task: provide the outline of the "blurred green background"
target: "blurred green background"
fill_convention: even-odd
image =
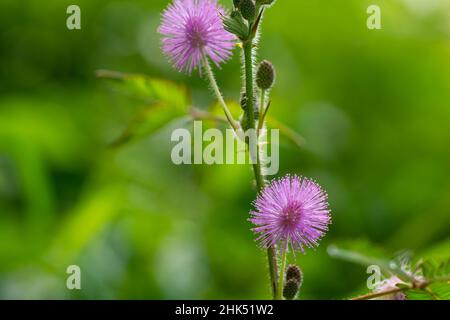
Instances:
[[[124,299],[209,298],[261,299],[270,297],[265,253],[256,248],[247,218],[255,192],[251,185],[252,173],[249,166],[174,166],[170,160],[172,128],[185,124],[175,121],[112,149],[110,145],[145,106],[144,102],[122,93],[94,75],[100,68],[170,79],[188,88],[194,105],[204,109],[215,101],[196,72],[190,77],[175,72],[161,53],[156,27],[167,0],[80,0],[82,30],[69,32],[66,27],[66,9],[73,1],[1,0],[0,11],[0,298]],[[341,299],[363,289],[367,278],[365,268],[336,260],[327,254],[327,246],[345,241],[369,241],[391,255],[408,248],[419,258],[433,253],[450,254],[450,0],[280,0],[265,15],[259,57],[272,60],[279,73],[273,92],[271,114],[303,135],[307,143],[301,149],[282,139],[280,154],[280,174],[297,173],[316,179],[328,191],[334,223],[318,249],[289,258],[301,265],[305,275],[301,299]],[[216,74],[227,98],[238,100],[240,87],[238,50],[231,61]],[[382,30],[371,31],[366,28],[366,8],[377,3],[382,9]],[[82,269],[82,290],[66,290],[66,268],[74,263]],[[221,2],[229,7],[232,0]]]

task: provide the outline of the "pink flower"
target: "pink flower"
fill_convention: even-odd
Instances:
[[[327,199],[327,195],[318,184],[310,180],[296,176],[288,176],[274,181],[261,192],[254,204],[256,210],[251,212],[251,216],[250,221],[256,226],[253,230],[258,236],[257,240],[264,249],[275,245],[281,242],[286,244],[286,240],[291,245],[293,249],[299,249],[304,253],[304,246],[309,247],[313,247],[317,246],[320,239],[326,232],[331,221],[330,211],[328,207]]]
[[[397,285],[400,284],[405,284],[401,279],[394,275],[395,276],[389,277],[391,278],[386,279],[379,284],[373,292],[378,293],[393,290],[398,288]],[[393,293],[379,297],[373,300],[406,300],[406,295],[402,292],[395,292],[397,293]]]
[[[163,35],[162,44],[162,49],[179,71],[185,71],[190,74],[192,70],[198,67],[204,57],[209,57],[217,66],[231,56],[231,52],[236,38],[230,33],[225,30],[220,16],[224,11],[222,7],[218,5],[217,0],[174,0],[172,4],[163,12],[162,19],[158,32]]]

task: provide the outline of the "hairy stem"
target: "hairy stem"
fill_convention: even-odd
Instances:
[[[282,300],[282,296],[284,284],[284,276],[286,264],[288,247],[288,241],[287,239],[284,247],[282,251],[281,263],[278,286],[277,295],[277,300]]]
[[[411,289],[418,289],[423,290],[427,292],[434,297],[435,294],[430,290],[428,286],[433,283],[440,282],[446,282],[450,281],[450,276],[444,277],[438,277],[431,280],[422,281],[418,281],[414,279],[412,283],[405,286],[401,288],[394,288],[389,290],[367,294],[350,299],[353,300],[366,300],[375,298],[387,295],[405,291]]]
[[[245,83],[247,102],[246,108],[247,124],[247,129],[255,129],[254,108],[253,101],[254,103],[254,90],[253,67],[253,40],[249,40],[243,43],[245,71]],[[275,300],[277,293],[277,262],[275,248],[271,247],[267,250],[269,268],[272,291],[272,296]],[[259,151],[258,142],[256,145],[256,163],[253,164],[253,169],[256,181],[257,191],[260,192],[264,187],[265,182],[264,181],[261,170],[261,166],[259,162]],[[250,156],[255,159],[251,156],[255,156],[251,154]],[[249,152],[253,152],[251,149]]]
[[[245,82],[247,102],[246,101],[247,124],[247,129],[255,129],[254,106],[254,86],[253,63],[253,43],[250,39],[249,41],[245,42],[243,48],[244,52],[245,70]],[[264,181],[263,177],[261,173],[261,166],[259,162],[259,150],[258,143],[256,143],[256,150],[252,150],[249,148],[251,158],[257,160],[253,163],[253,167],[256,181],[258,192],[264,187]],[[256,155],[252,154],[256,151]]]
[[[392,294],[399,293],[409,288],[395,288],[389,290],[373,293],[371,293],[356,297],[351,299],[352,300],[367,300]]]
[[[277,262],[275,248],[270,246],[267,250],[268,262],[269,265],[270,279],[272,291],[272,295],[274,299],[275,299],[277,292],[277,275],[278,277],[277,270]]]
[[[254,92],[253,59],[253,43],[250,39],[249,41],[245,42],[243,47],[244,51],[245,69],[245,76],[246,98],[247,125],[247,129],[255,129],[254,106]],[[256,150],[249,149],[250,155],[252,159],[256,159],[253,164],[253,165],[258,191],[262,189],[264,182],[263,178],[261,174],[261,168],[258,157],[259,153],[258,149],[258,143],[256,143]]]
[[[193,121],[194,120],[201,120],[212,121],[221,123],[230,124],[229,123],[226,117],[213,114],[209,113],[209,112],[198,109],[194,107],[190,107],[188,111],[189,114]]]
[[[261,91],[260,103],[259,116],[258,125],[257,136],[259,136],[259,133],[262,128],[263,128],[265,115],[266,114],[265,101],[266,92],[263,88]]]
[[[212,70],[209,62],[206,56],[204,56],[203,59],[203,65],[207,76],[213,90],[216,96],[224,111],[226,117],[228,121],[232,128],[236,131],[239,129],[239,125],[234,119],[225,101],[216,81]]]

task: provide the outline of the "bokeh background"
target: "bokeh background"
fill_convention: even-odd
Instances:
[[[103,69],[142,74],[158,79],[168,79],[185,86],[192,104],[204,110],[214,102],[204,81],[194,73],[191,77],[175,72],[162,55],[156,29],[167,0],[76,0],[81,9],[82,30],[69,32],[66,27],[66,8],[75,1],[1,0],[0,13],[0,299],[24,298],[99,299],[163,299],[174,298],[259,299],[270,298],[265,253],[256,247],[247,217],[255,192],[251,184],[252,174],[249,166],[174,166],[170,160],[170,133],[175,127],[191,125],[177,120],[154,124],[118,146],[110,146],[150,104],[96,77],[95,70]],[[319,248],[289,258],[302,266],[305,276],[300,299],[343,299],[364,289],[367,275],[364,267],[335,259],[327,253],[327,247],[341,243],[367,243],[390,256],[406,248],[417,257],[450,254],[450,0],[280,0],[265,16],[259,56],[273,61],[278,70],[277,84],[272,93],[272,115],[300,133],[307,142],[300,148],[282,139],[280,154],[280,174],[295,173],[314,178],[328,191],[334,222]],[[237,49],[233,59],[216,74],[227,98],[238,100],[240,87],[239,55]],[[377,3],[382,9],[382,30],[371,31],[366,28],[366,8]],[[79,265],[82,271],[82,290],[66,290],[67,265]],[[151,114],[143,123],[159,117]],[[229,7],[232,0],[222,0]]]

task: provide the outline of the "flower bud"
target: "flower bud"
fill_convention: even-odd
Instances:
[[[290,279],[289,281],[288,279],[283,289],[283,295],[286,300],[293,300],[297,296],[299,289],[299,281],[298,283],[296,279]]]
[[[247,96],[245,92],[244,91],[241,95],[240,104],[244,112],[240,120],[241,126],[244,131],[246,131],[249,129],[248,124],[248,119],[247,100],[248,102]],[[253,108],[254,112],[253,111],[253,116],[255,120],[259,118],[259,103],[258,103],[256,98],[256,94],[254,94],[253,104]]]
[[[292,279],[295,279],[300,285],[303,277],[301,269],[298,266],[294,265],[289,265],[286,272],[286,280],[288,281]]]
[[[271,62],[265,60],[264,59],[259,66],[256,76],[256,82],[258,86],[261,90],[266,90],[270,89],[273,85],[275,80],[275,70]]]
[[[241,0],[239,4],[239,8],[242,15],[247,21],[252,21],[255,19],[256,13],[256,8],[254,3],[253,0]]]
[[[241,108],[244,110],[246,110],[247,104],[247,97],[246,92],[243,92],[241,95],[240,102]]]
[[[249,31],[249,29],[243,18],[241,14],[238,10],[233,10],[229,16],[222,17],[223,22],[225,30],[235,35],[240,39],[242,40],[248,37]]]
[[[241,95],[240,102],[241,107],[245,112],[247,109],[247,96],[245,92],[244,91]],[[256,94],[254,94],[253,101],[253,107],[255,114],[255,116],[259,115],[259,104],[256,98]]]

